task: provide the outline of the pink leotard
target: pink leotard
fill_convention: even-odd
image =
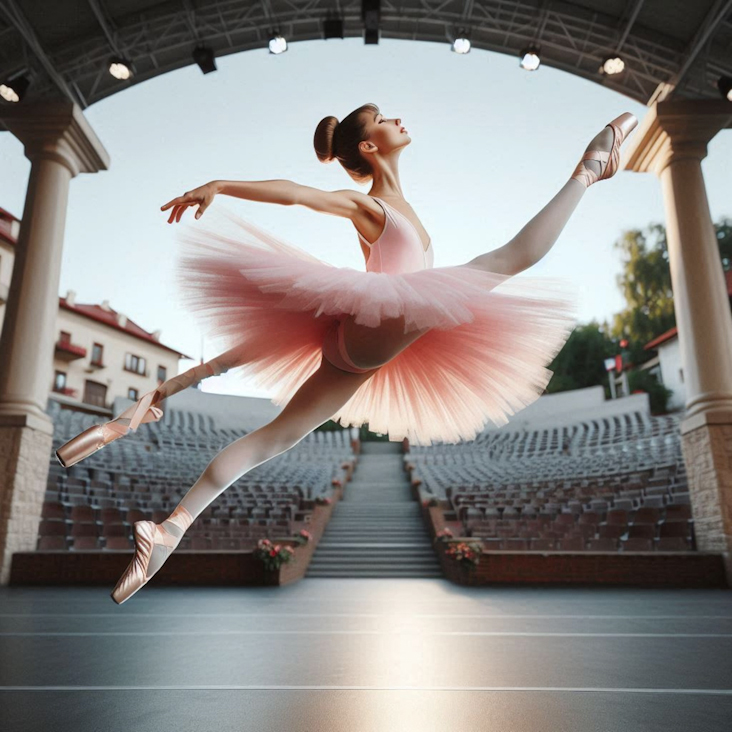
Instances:
[[[371,251],[366,266],[366,271],[394,273],[411,272],[434,267],[434,255],[431,240],[426,250],[417,229],[407,217],[389,204],[376,197],[372,197],[382,206],[386,214],[384,229],[375,242],[370,243],[358,232],[359,236]],[[336,320],[327,333],[323,345],[323,356],[337,368],[354,373],[363,373],[373,370],[360,368],[353,363],[346,351],[343,334],[343,320]]]

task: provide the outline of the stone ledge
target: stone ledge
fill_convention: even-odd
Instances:
[[[204,551],[177,549],[150,581],[148,585],[187,585],[212,586],[283,585],[302,579],[334,510],[343,495],[343,487],[336,487],[332,492],[330,505],[314,505],[312,518],[307,527],[312,539],[306,544],[298,545],[289,537],[277,537],[270,540],[275,544],[288,545],[294,548],[293,561],[282,565],[278,571],[267,571],[251,550],[226,550]],[[9,585],[107,585],[111,591],[133,556],[133,550],[77,550],[41,551],[13,552]]]
[[[723,554],[704,552],[565,552],[529,551],[515,552],[500,550],[481,553],[479,565],[471,571],[443,554],[447,544],[440,543],[438,553],[445,576],[458,584],[471,585],[516,584],[534,584],[655,587],[678,588],[730,588],[726,578]],[[477,541],[465,538],[466,542]]]

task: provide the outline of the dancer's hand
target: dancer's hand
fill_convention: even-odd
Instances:
[[[195,218],[198,220],[211,203],[216,195],[219,191],[217,183],[213,181],[185,193],[183,195],[173,199],[161,207],[162,212],[173,205],[173,208],[167,223],[179,222],[184,211],[190,206],[199,205]]]

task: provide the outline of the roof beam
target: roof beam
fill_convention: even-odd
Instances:
[[[15,0],[4,0],[3,4],[0,4],[0,9],[8,19],[10,23],[19,32],[45,69],[49,77],[67,99],[79,105],[82,109],[86,107],[84,100],[79,98],[63,78],[56,70],[53,63],[45,52],[32,27]]]
[[[664,98],[679,85],[712,33],[719,28],[722,21],[732,8],[732,0],[716,0],[697,30],[696,34],[687,48],[686,55],[680,68],[667,83],[671,88]]]
[[[645,1],[646,0],[631,0],[633,5],[631,10],[629,19],[626,23],[620,38],[614,51],[619,54],[626,39],[631,30],[640,11]]]
[[[97,20],[105,35],[110,46],[115,53],[120,53],[116,42],[116,30],[113,26],[113,24],[105,13],[98,0],[87,0],[88,3]]]

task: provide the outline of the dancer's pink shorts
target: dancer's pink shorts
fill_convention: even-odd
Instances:
[[[327,332],[322,347],[323,357],[339,369],[353,373],[364,373],[373,369],[358,368],[349,357],[345,347],[343,333],[343,320],[336,320]]]

